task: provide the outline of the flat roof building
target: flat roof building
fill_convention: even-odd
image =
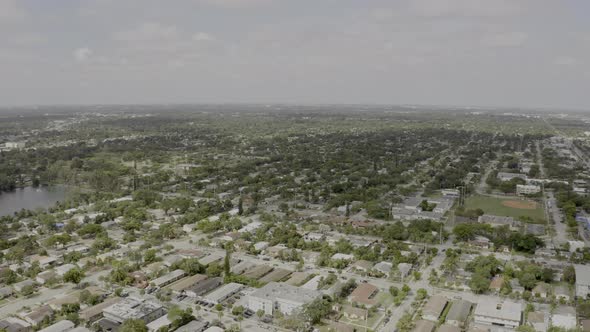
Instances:
[[[463,300],[456,300],[451,303],[450,309],[446,317],[446,323],[457,326],[463,328],[468,318],[472,308],[473,303]]]
[[[62,320],[58,322],[38,331],[39,332],[63,332],[70,331],[73,327],[74,329],[75,325],[72,321],[66,320]]]
[[[576,278],[575,286],[576,284],[576,289],[575,296],[585,299],[587,298],[590,291],[590,266],[577,264],[574,266]]]
[[[222,302],[229,298],[240,291],[244,286],[238,283],[229,283],[220,287],[212,292],[208,294],[203,297],[203,301],[213,304],[217,304]]]
[[[301,288],[283,283],[272,282],[248,295],[247,304],[248,308],[253,311],[263,310],[268,315],[272,315],[275,310],[287,315],[291,314],[295,310],[300,308],[307,303],[311,302],[317,298],[321,297],[321,293],[316,291]]]
[[[152,284],[157,287],[163,287],[168,285],[174,282],[179,280],[187,274],[182,270],[181,269],[177,269],[161,277],[155,279],[151,281],[151,285]]]
[[[445,308],[447,304],[448,300],[445,296],[435,295],[430,298],[424,307],[422,311],[422,317],[427,320],[438,321],[438,320]]]
[[[510,328],[517,328],[521,323],[522,304],[520,303],[488,297],[481,297],[475,310],[474,317],[475,323],[489,325],[504,326]]]
[[[201,296],[219,287],[223,283],[223,279],[220,277],[215,277],[213,278],[208,278],[195,284],[192,286],[184,290],[185,295],[192,297],[196,297]]]
[[[122,323],[126,320],[131,319],[140,319],[146,322],[146,324],[160,317],[165,314],[164,306],[152,301],[132,297],[128,297],[122,301],[114,304],[102,310],[105,318],[113,322]]]

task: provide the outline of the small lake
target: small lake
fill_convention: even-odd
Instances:
[[[66,198],[67,188],[63,186],[48,186],[35,188],[31,187],[19,188],[13,191],[0,193],[0,216],[12,215],[15,212],[25,209],[34,210],[37,208],[47,208],[53,206],[58,201],[62,201]]]

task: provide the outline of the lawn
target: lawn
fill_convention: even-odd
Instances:
[[[535,220],[544,220],[545,218],[543,209],[541,203],[537,203],[535,208],[519,208],[507,206],[508,205],[516,205],[521,204],[524,206],[531,205],[531,201],[523,200],[522,201],[518,198],[507,197],[506,199],[486,196],[475,195],[467,198],[465,202],[465,209],[475,209],[480,208],[487,214],[512,217],[517,218],[521,216],[527,216]]]

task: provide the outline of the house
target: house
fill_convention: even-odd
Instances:
[[[535,329],[535,331],[542,332],[546,332],[549,326],[549,321],[548,316],[546,313],[539,311],[532,311],[534,312],[529,312],[527,316],[527,323]]]
[[[13,295],[13,290],[11,287],[8,286],[0,288],[0,299],[3,299],[9,297]]]
[[[182,228],[184,232],[189,233],[193,232],[196,228],[196,224],[184,224]]]
[[[433,332],[436,326],[437,325],[433,322],[426,320],[418,320],[415,325],[412,331],[413,332]]]
[[[380,272],[386,275],[387,276],[389,276],[391,272],[393,266],[392,263],[383,261],[378,263],[373,266],[373,270]]]
[[[399,270],[402,281],[409,275],[412,268],[412,264],[406,263],[399,263],[397,266],[398,270]]]
[[[175,330],[175,332],[202,332],[207,328],[208,324],[208,322],[199,321],[195,320],[191,320],[188,324],[182,326]]]
[[[504,284],[504,280],[503,276],[495,276],[490,283],[489,288],[494,292],[499,293]]]
[[[269,242],[263,241],[259,241],[261,242],[258,242],[253,245],[254,249],[258,252],[260,252],[264,250],[269,247]]]
[[[436,295],[431,297],[423,308],[422,315],[423,319],[437,322],[445,308],[448,302],[447,297]]]
[[[559,285],[554,288],[554,294],[557,300],[562,300],[568,302],[571,300],[571,295],[570,290],[567,286]]]
[[[524,293],[525,289],[523,286],[521,286],[518,280],[518,279],[515,278],[510,280],[510,285],[513,292],[517,292],[521,294]]]
[[[469,241],[469,245],[471,245],[471,246],[483,249],[489,249],[492,245],[492,244],[489,238],[482,236],[475,236],[475,238],[474,239]]]
[[[581,250],[585,247],[585,242],[583,241],[570,240],[569,242],[568,240],[569,248],[569,252],[573,253],[574,252],[578,251],[578,249]]]
[[[151,322],[146,326],[149,332],[156,332],[162,329],[166,328],[166,331],[172,325],[172,321],[170,321],[167,315],[164,315],[156,319]]]
[[[360,304],[363,304],[367,306],[371,306],[376,304],[375,298],[378,292],[378,288],[375,286],[368,283],[360,283],[350,295],[350,302],[356,302]]]
[[[497,177],[500,181],[504,182],[506,181],[510,181],[516,178],[518,178],[526,181],[527,180],[527,176],[524,174],[514,173],[498,172]]]
[[[66,320],[62,320],[58,322],[38,331],[39,332],[64,332],[69,331],[75,327],[75,325],[72,321]]]
[[[551,316],[551,325],[562,328],[566,330],[575,329],[577,325],[576,315],[576,311],[574,307],[564,306],[558,306],[554,311]]]
[[[354,255],[350,254],[336,253],[330,258],[333,260],[341,260],[350,261],[354,260]]]
[[[474,304],[468,301],[459,299],[460,300],[454,300],[451,304],[450,309],[446,317],[447,324],[453,325],[462,328],[464,327]]]
[[[361,260],[357,261],[352,264],[352,268],[359,271],[366,272],[370,271],[373,266],[373,263],[365,260]]]
[[[305,234],[303,238],[305,242],[310,242],[315,241],[320,242],[324,240],[326,238],[324,234],[315,232],[310,232],[306,234]]]
[[[57,267],[55,268],[55,272],[59,277],[63,277],[66,273],[75,268],[76,268],[76,265],[68,263]]]
[[[478,324],[499,326],[503,326],[509,328],[515,328],[521,325],[522,309],[522,304],[508,300],[499,300],[493,297],[482,296],[481,295],[474,313],[474,322]]]
[[[47,270],[49,271],[46,271],[39,273],[35,279],[36,282],[42,285],[43,285],[49,281],[54,280],[57,278],[57,273],[51,270]]]
[[[7,317],[0,321],[0,329],[4,329],[8,332],[27,332],[32,331],[31,324],[23,320],[16,317]]]
[[[532,289],[532,294],[541,298],[547,298],[548,295],[550,291],[550,285],[546,284],[548,283],[540,282]]]
[[[587,298],[590,291],[590,266],[586,265],[575,264],[574,266],[576,278],[575,286],[576,284],[576,289],[575,293],[576,297],[583,298],[583,299]]]
[[[311,302],[320,297],[322,293],[315,291],[301,288],[283,283],[278,283],[272,282],[268,284],[248,295],[247,300],[247,307],[251,310],[255,312],[262,310],[268,315],[272,315],[276,311],[288,315],[301,308],[306,304]]]
[[[146,324],[149,323],[165,314],[165,310],[163,306],[150,300],[146,300],[133,297],[128,297],[121,301],[103,309],[104,318],[110,321],[121,324],[126,320],[131,319],[138,319],[143,320]]]
[[[36,283],[32,280],[30,279],[26,279],[26,280],[16,283],[12,285],[13,289],[17,292],[22,292],[24,288],[31,287],[35,287]]]
[[[342,308],[340,312],[342,312],[343,316],[351,320],[365,320],[367,317],[368,312],[367,309],[360,308],[354,307],[350,305],[347,305]]]
[[[34,326],[37,326],[43,322],[47,319],[49,319],[53,317],[54,311],[47,305],[43,305],[26,314],[21,317],[22,318],[29,323]]]
[[[79,316],[81,320],[91,323],[96,321],[103,317],[103,309],[104,309],[123,300],[123,298],[117,297],[106,299],[106,300],[96,305],[83,309],[79,312]]]

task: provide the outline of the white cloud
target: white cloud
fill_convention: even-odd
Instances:
[[[463,16],[470,17],[490,17],[511,15],[519,11],[519,7],[517,1],[503,0],[410,0],[410,9],[415,13],[422,16],[431,17]]]
[[[211,35],[207,33],[203,32],[198,32],[193,35],[193,40],[196,41],[211,41],[216,39]]]
[[[177,27],[173,25],[168,25],[152,22],[145,23],[135,28],[115,33],[114,39],[119,41],[134,42],[138,41],[143,42],[166,40],[170,40],[178,38],[179,32]]]
[[[88,60],[92,55],[93,54],[92,50],[86,47],[82,47],[75,50],[74,49],[73,55],[76,61],[80,62],[84,62]]]
[[[0,22],[5,21],[13,21],[21,19],[25,16],[25,12],[18,4],[16,0],[0,0]]]
[[[528,37],[527,33],[521,32],[503,32],[501,33],[495,33],[487,34],[482,38],[481,42],[484,46],[491,47],[515,47],[520,46],[525,43]]]
[[[577,64],[578,62],[578,60],[573,57],[569,56],[559,56],[554,59],[554,64],[562,66],[572,66]]]

